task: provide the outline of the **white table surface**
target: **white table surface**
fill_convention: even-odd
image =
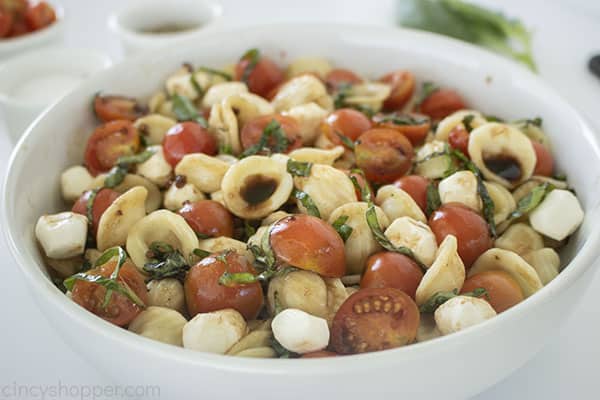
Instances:
[[[34,304],[21,275],[8,252],[5,242],[0,240],[0,298],[3,305],[0,309],[0,398],[14,398],[14,385],[72,385],[111,385],[110,380],[71,350],[53,330]],[[541,75],[596,125],[600,127],[600,81],[587,71],[586,61],[592,53],[600,53],[600,0],[557,1],[525,0],[483,0],[482,3],[495,5],[526,21],[535,30],[534,47]],[[555,339],[538,355],[502,382],[476,397],[480,400],[505,399],[595,399],[600,397],[600,382],[597,361],[600,357],[600,318],[595,307],[600,289],[600,275],[596,275],[590,290],[581,294],[581,302],[573,314],[565,317],[565,325],[556,327],[558,334],[551,333]],[[319,21],[355,22],[369,24],[393,24],[392,1],[316,1],[288,2],[269,0],[256,0],[249,2],[238,0],[224,0],[226,24],[252,24],[267,21],[273,22],[306,20]],[[106,19],[111,10],[126,2],[116,0],[90,1],[62,0],[68,16],[66,44],[74,46],[87,46],[106,51],[117,61],[123,58],[117,39],[106,29]],[[2,120],[0,123],[0,172],[4,175],[11,146]],[[42,398],[39,392],[31,392],[31,398]],[[81,397],[64,395],[65,399]],[[464,382],[468,385],[468,374]]]

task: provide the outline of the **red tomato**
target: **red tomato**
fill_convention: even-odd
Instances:
[[[246,123],[243,128],[240,134],[240,138],[242,145],[245,150],[258,143],[266,127],[271,121],[275,120],[278,122],[286,136],[288,145],[284,152],[287,153],[302,146],[302,142],[300,134],[300,129],[298,124],[294,118],[277,114],[273,115],[270,115],[258,117]],[[277,138],[272,135],[268,143],[269,148],[274,149],[277,143]]]
[[[415,339],[420,320],[420,315],[417,305],[407,294],[400,290],[392,288],[371,288],[359,290],[348,297],[339,309],[334,318],[331,330],[331,346],[338,354],[352,354],[384,350],[403,346],[412,343]]]
[[[27,9],[28,5],[28,0],[0,0],[0,9],[1,9],[13,15],[21,15],[25,13]]]
[[[258,55],[259,59],[253,67],[251,64],[252,61],[250,57],[242,58],[235,67],[235,80],[244,80],[251,92],[259,95],[265,97],[284,80],[284,74],[282,70],[275,62],[268,58]],[[245,71],[249,68],[251,68],[249,74]],[[245,74],[248,76],[244,79]]]
[[[122,96],[97,94],[94,98],[94,110],[97,117],[101,120],[105,122],[116,120],[127,120],[134,121],[147,113],[148,108],[138,103],[136,99]]]
[[[359,137],[355,143],[355,154],[357,166],[364,171],[367,179],[372,182],[383,184],[390,183],[404,175],[410,170],[414,153],[413,148],[410,142],[404,135],[397,131],[392,129],[387,129],[375,128],[365,132]]]
[[[108,188],[102,188],[97,193],[93,200],[92,213],[92,230],[95,237],[99,221],[105,210],[122,194],[120,193]],[[72,212],[88,216],[87,211],[87,206],[90,196],[94,192],[91,190],[84,192],[74,204],[72,208]]]
[[[343,145],[343,143],[339,136],[342,135],[354,142],[361,134],[370,129],[372,125],[370,120],[361,112],[350,108],[343,108],[333,112],[325,118],[320,127],[321,132],[333,143],[337,145]]]
[[[380,78],[381,82],[391,85],[391,92],[387,99],[383,102],[383,108],[387,110],[399,110],[403,108],[413,95],[415,87],[415,77],[411,72],[401,70],[399,71],[391,72]]]
[[[12,14],[9,13],[0,9],[0,38],[8,36],[12,28],[14,19],[12,15]]]
[[[478,288],[484,288],[487,292],[487,297],[482,297],[489,302],[497,313],[500,313],[522,301],[524,297],[522,290],[518,283],[506,272],[499,270],[481,272],[473,275],[466,280],[462,288],[461,293],[471,292]]]
[[[232,237],[234,230],[234,222],[233,217],[229,211],[222,205],[216,201],[208,200],[201,200],[193,203],[186,203],[178,212],[186,221],[197,234],[206,235],[212,237],[219,237],[221,236]]]
[[[56,20],[56,16],[54,10],[48,3],[42,1],[34,5],[29,5],[29,6],[25,14],[25,21],[28,27],[33,31],[41,29],[51,24]]]
[[[287,216],[275,223],[270,232],[270,244],[277,259],[285,263],[298,268],[315,272],[326,277],[341,277],[346,273],[344,242],[332,226],[319,218],[303,214]]]
[[[425,211],[427,207],[427,187],[430,182],[427,178],[417,175],[409,175],[400,178],[392,184],[397,187],[408,193],[422,210]]]
[[[551,153],[545,146],[538,142],[532,141],[532,143],[536,156],[537,160],[533,175],[552,176],[554,171],[554,159]]]
[[[318,358],[335,357],[339,355],[333,352],[324,350],[319,350],[321,351],[316,351],[308,353],[303,354],[300,358]]]
[[[371,186],[362,173],[345,170],[343,171],[350,177],[355,177],[357,181],[360,188],[365,188],[365,185],[368,188],[371,193],[373,193],[373,190]],[[355,192],[358,200],[362,198],[362,191],[355,187]]]
[[[248,272],[256,275],[255,270],[244,256],[232,251],[215,255],[208,256],[200,261],[190,269],[185,278],[184,284],[186,303],[191,318],[197,314],[216,311],[228,308],[233,308],[242,314],[246,320],[255,319],[263,305],[263,291],[260,283],[243,284],[232,286],[226,286],[219,284],[219,279],[225,272],[234,273]]]
[[[203,153],[211,156],[217,154],[217,142],[213,135],[210,134],[207,129],[195,122],[188,121],[179,123],[170,128],[163,139],[163,153],[166,161],[174,168],[185,155],[193,153]]]
[[[383,251],[372,255],[367,259],[365,271],[361,279],[360,286],[362,289],[369,288],[384,288],[389,287],[401,290],[411,297],[414,301],[417,287],[423,277],[423,273],[421,269],[411,258],[399,253]]]
[[[461,123],[454,128],[450,132],[448,138],[448,142],[451,147],[460,150],[464,155],[468,156],[469,133]]]
[[[85,152],[85,157],[86,165],[92,175],[96,175],[109,170],[115,165],[119,157],[134,154],[138,152],[140,147],[140,139],[137,130],[130,121],[122,120],[108,122],[97,127],[96,129],[88,140]]]
[[[380,128],[393,129],[405,135],[413,145],[417,146],[423,143],[431,128],[431,122],[428,117],[419,114],[413,113],[406,115],[394,113],[393,114],[383,115],[377,115],[373,117],[373,120],[376,128]],[[393,116],[398,116],[395,123]]]
[[[364,80],[357,75],[353,72],[349,70],[345,69],[334,69],[329,72],[325,78],[325,82],[328,89],[333,90],[337,90],[341,86],[345,84],[355,84],[360,83]]]
[[[487,223],[479,214],[467,207],[459,203],[448,203],[443,205],[437,210],[432,213],[429,219],[429,225],[436,237],[438,244],[442,242],[447,235],[454,235],[457,239],[458,253],[467,269],[471,266],[480,255],[493,246],[493,242],[489,234],[489,228]]]
[[[30,30],[25,22],[24,18],[20,17],[14,17],[11,29],[8,35],[8,37],[19,37],[31,32],[31,30]]]
[[[113,291],[109,302],[106,307],[102,307],[106,292],[106,288],[96,283],[77,280],[73,286],[72,295],[73,301],[93,313],[109,322],[119,326],[127,326],[143,309],[131,301],[124,295]],[[126,284],[146,305],[148,301],[147,291],[143,276],[132,263],[128,259],[122,266],[117,277],[117,281],[122,284]],[[89,271],[88,274],[109,277],[113,272],[118,262],[114,259],[106,263]]]
[[[427,98],[423,100],[419,107],[419,111],[424,114],[427,115],[433,119],[441,119],[453,113],[454,112],[466,108],[465,103],[461,96],[456,91],[448,89],[439,89],[430,94]]]

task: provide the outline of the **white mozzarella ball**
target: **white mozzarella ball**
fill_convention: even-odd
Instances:
[[[45,253],[49,258],[60,259],[64,259],[83,254],[87,236],[88,220],[85,216],[71,212],[64,212],[52,215],[44,215],[38,219],[35,229],[35,234]]]
[[[272,321],[272,328],[274,336],[281,345],[288,350],[297,353],[303,354],[324,349],[329,344],[329,328],[326,320],[309,314],[301,310],[289,308],[279,313]]]
[[[555,189],[549,193],[539,205],[530,213],[529,217],[531,225],[536,231],[555,240],[561,241],[573,233],[579,226],[582,222],[584,217],[584,212],[576,196],[571,192],[567,190]]]
[[[238,311],[231,309],[226,309],[213,312],[198,314],[183,326],[183,347],[194,350],[219,354],[224,354],[246,334],[247,326],[243,317]]]
[[[61,175],[61,192],[64,200],[71,202],[77,200],[83,192],[89,189],[92,185],[94,179],[86,168],[82,166],[73,166],[64,171]]]
[[[435,321],[438,329],[444,335],[460,331],[489,319],[495,316],[496,312],[488,302],[480,298],[460,295],[453,298],[447,301],[439,307],[437,309],[434,314]]]

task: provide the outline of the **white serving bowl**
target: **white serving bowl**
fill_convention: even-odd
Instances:
[[[339,25],[288,24],[254,27],[208,35],[201,40],[191,40],[162,52],[163,57],[144,54],[97,75],[44,113],[29,129],[13,153],[5,183],[2,204],[2,226],[13,254],[43,312],[70,345],[93,364],[122,384],[159,386],[161,398],[237,399],[242,394],[264,399],[362,399],[366,398],[455,399],[474,395],[505,377],[532,357],[564,324],[590,279],[600,248],[600,227],[596,222],[599,216],[600,148],[594,134],[578,114],[537,77],[516,64],[477,48],[432,34],[398,29]],[[59,191],[59,174],[65,168],[82,160],[83,145],[96,122],[90,107],[92,97],[98,90],[141,97],[149,96],[182,61],[217,67],[237,59],[246,49],[257,46],[282,62],[301,55],[322,55],[335,63],[375,77],[394,69],[410,69],[418,77],[459,89],[473,107],[506,118],[541,116],[548,134],[554,141],[559,169],[567,173],[587,213],[585,222],[561,254],[569,264],[561,274],[542,290],[515,307],[484,323],[453,335],[389,351],[345,357],[299,360],[245,359],[200,353],[155,342],[111,325],[66,298],[49,280],[33,234],[34,223],[41,214],[63,209]]]
[[[0,61],[11,56],[15,55],[30,49],[58,43],[63,37],[65,30],[65,15],[63,7],[54,1],[47,1],[54,8],[56,16],[56,21],[44,28],[15,38],[5,39],[0,39]]]

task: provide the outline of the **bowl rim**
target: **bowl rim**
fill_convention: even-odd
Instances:
[[[13,58],[11,57],[6,58],[6,60],[1,57],[3,53],[9,53],[18,49],[24,46],[29,46],[35,43],[42,43],[47,37],[58,35],[65,27],[65,11],[63,6],[55,1],[51,0],[49,2],[55,10],[56,19],[53,23],[46,27],[26,34],[18,37],[5,39],[0,40],[0,62],[4,62]]]
[[[143,352],[150,356],[193,366],[210,368],[222,371],[258,374],[273,374],[292,373],[298,376],[331,375],[339,374],[341,370],[354,371],[393,365],[394,360],[419,359],[423,353],[436,353],[447,346],[457,346],[463,341],[490,333],[509,319],[523,317],[542,304],[548,302],[554,294],[570,287],[595,263],[600,245],[600,227],[592,229],[581,247],[566,268],[556,278],[537,293],[510,309],[485,322],[453,334],[395,349],[378,352],[320,359],[291,360],[275,359],[251,359],[198,352],[154,341],[110,324],[81,307],[68,298],[53,285],[35,265],[29,265],[24,251],[19,250],[18,239],[9,223],[11,189],[14,184],[10,174],[28,140],[35,139],[36,128],[45,115],[53,112],[55,106],[71,96],[76,97],[85,88],[79,88],[69,94],[42,113],[28,128],[17,144],[11,155],[2,188],[2,208],[0,219],[8,246],[36,299],[43,297],[45,302],[52,302],[49,306],[57,308],[75,323],[102,334],[111,341],[125,343],[131,351]],[[492,63],[499,69],[503,69],[508,74],[528,80],[547,95],[551,101],[572,114],[580,132],[581,140],[591,147],[596,157],[600,160],[600,146],[598,138],[581,115],[538,76],[521,66],[498,55],[463,42],[431,33],[402,28],[347,24],[301,23],[278,23],[238,28],[223,28],[227,33],[238,34],[258,30],[268,32],[293,30],[301,33],[304,29],[318,30],[324,34],[349,32],[375,34],[387,37],[398,37],[403,35],[442,46],[452,46],[467,55],[474,55],[485,65]],[[148,58],[150,53],[142,53],[99,73],[96,78],[127,68]],[[600,214],[600,205],[591,203],[586,211],[586,218],[592,219]],[[213,36],[218,37],[219,31],[206,33],[206,40]],[[181,44],[193,47],[193,39]]]

